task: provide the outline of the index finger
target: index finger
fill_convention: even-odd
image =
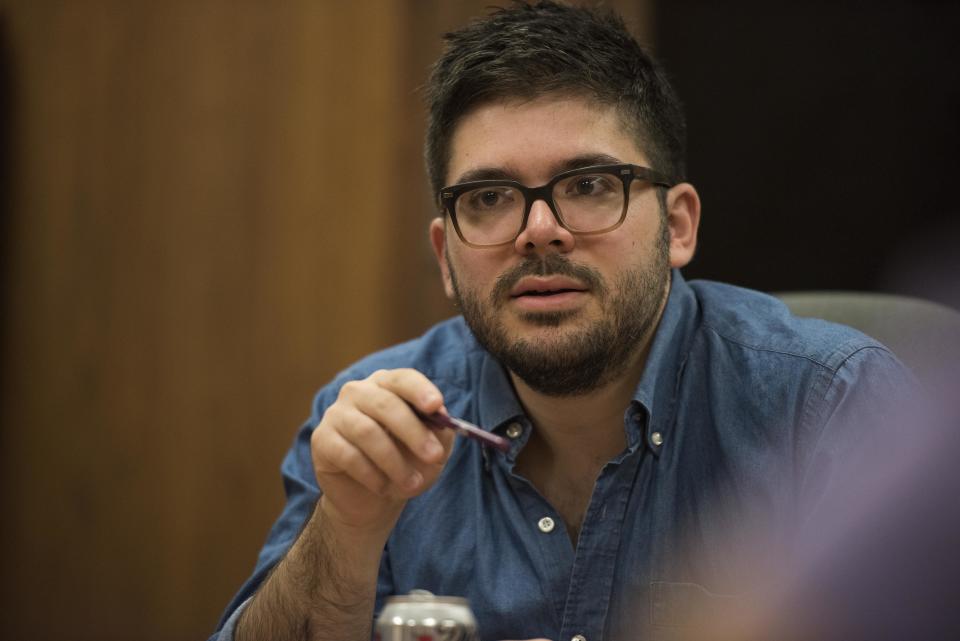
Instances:
[[[373,373],[370,377],[371,381],[401,398],[419,411],[428,415],[439,411],[443,406],[443,395],[433,382],[420,371],[409,368],[404,369],[382,370]]]
[[[434,464],[440,461],[453,444],[454,436],[453,431],[431,429],[423,418],[443,409],[443,396],[437,387],[421,372],[412,369],[380,370],[367,379],[386,394],[380,397],[377,403],[372,395],[362,409],[381,424],[421,459],[426,463]]]

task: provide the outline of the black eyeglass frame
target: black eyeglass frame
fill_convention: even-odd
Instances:
[[[528,187],[516,181],[503,179],[483,180],[461,183],[442,188],[437,195],[439,207],[450,217],[457,235],[464,244],[473,248],[489,248],[503,246],[513,242],[525,230],[532,205],[536,200],[543,200],[548,206],[561,227],[576,235],[596,235],[610,232],[622,225],[629,206],[629,195],[631,183],[635,180],[642,180],[657,186],[668,188],[673,187],[678,182],[663,174],[647,167],[630,164],[614,164],[612,165],[598,165],[574,169],[557,174],[547,183],[538,187]],[[590,231],[581,231],[571,228],[563,219],[553,199],[553,188],[559,182],[572,176],[593,174],[604,173],[618,175],[623,185],[623,206],[619,219],[613,224],[603,229]],[[478,188],[495,186],[508,186],[517,190],[524,198],[524,211],[517,233],[509,240],[491,244],[478,244],[470,242],[464,237],[457,220],[455,208],[457,200],[462,193]]]

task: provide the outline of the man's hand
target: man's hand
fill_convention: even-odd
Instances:
[[[320,638],[358,641],[369,638],[375,598],[377,573],[384,544],[407,499],[425,491],[436,481],[453,448],[454,434],[451,430],[432,431],[421,422],[410,406],[426,414],[442,411],[443,399],[438,389],[421,373],[408,369],[376,372],[365,380],[344,384],[336,402],[329,407],[311,437],[311,457],[322,497],[302,533],[241,615],[234,636],[239,641],[268,638],[274,641],[303,641]]]
[[[421,373],[413,369],[379,370],[366,379],[345,383],[336,402],[328,408],[311,438],[311,449],[314,471],[323,494],[320,506],[327,518],[351,530],[387,532],[393,527],[407,499],[422,493],[436,481],[449,456],[455,436],[451,430],[434,430],[424,426],[411,407],[430,415],[443,407],[443,398],[437,387]]]

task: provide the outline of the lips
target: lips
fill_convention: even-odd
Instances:
[[[587,288],[579,282],[571,278],[555,276],[551,277],[524,277],[510,291],[510,297],[514,299],[524,297],[548,297],[562,294],[587,292]]]

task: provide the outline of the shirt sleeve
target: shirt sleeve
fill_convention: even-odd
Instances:
[[[843,360],[836,369],[826,372],[809,396],[805,422],[811,445],[801,467],[800,498],[801,519],[809,518],[813,513],[821,509],[824,502],[834,503],[839,495],[854,496],[865,469],[875,470],[880,464],[889,466],[905,460],[913,438],[912,427],[924,398],[924,393],[915,375],[887,349],[879,345],[860,348]]]
[[[220,628],[208,641],[233,641],[236,624],[245,608],[249,602],[249,598],[238,607],[230,615],[222,624]]]
[[[762,600],[764,627],[754,631],[758,638],[936,638],[956,620],[951,594],[955,594],[957,567],[955,550],[960,521],[956,499],[960,478],[956,473],[957,436],[955,415],[888,351],[872,348],[857,351],[836,370],[819,401],[823,428],[812,451],[805,478],[807,507],[795,533],[790,558],[778,561],[775,597]]]

